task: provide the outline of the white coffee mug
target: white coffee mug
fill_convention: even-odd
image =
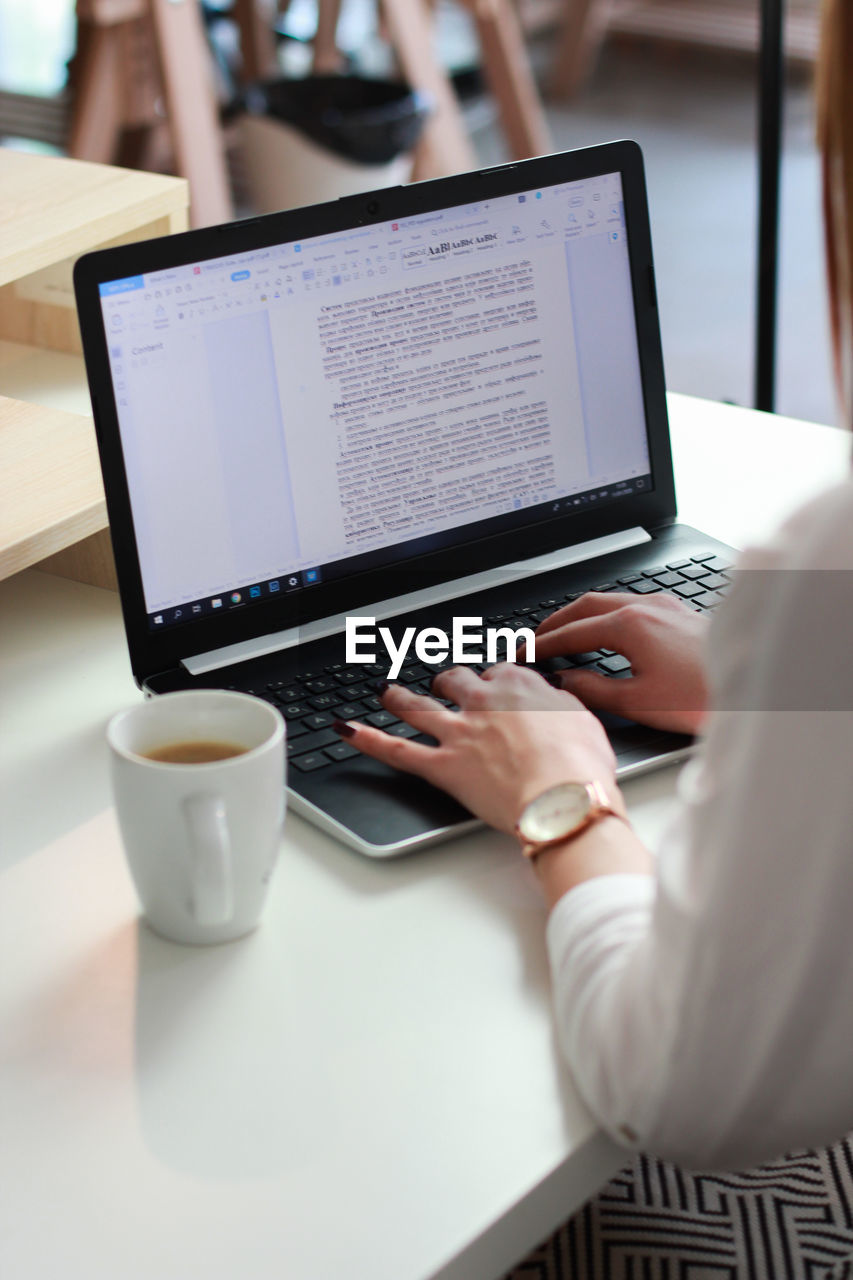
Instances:
[[[256,928],[278,852],[285,807],[285,721],[275,708],[252,696],[225,691],[201,690],[162,695],[116,715],[108,726],[113,791],[123,843],[146,921],[157,933],[180,943],[205,944],[233,940]],[[221,758],[191,763],[177,762],[174,756],[216,753],[211,743],[234,752]],[[166,760],[150,758],[150,753],[167,756]]]

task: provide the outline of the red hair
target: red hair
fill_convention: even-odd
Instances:
[[[853,2],[849,0],[823,0],[820,50],[817,71],[817,129],[823,167],[823,202],[831,329],[836,370],[845,414],[849,419],[853,410],[853,240]]]

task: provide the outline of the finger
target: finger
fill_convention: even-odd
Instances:
[[[621,653],[619,641],[622,636],[622,628],[615,611],[606,614],[572,621],[544,635],[537,634],[535,652],[537,661],[552,657],[592,651],[605,647]]]
[[[476,692],[476,709],[492,712],[505,711],[564,710],[574,702],[561,687],[554,687],[550,677],[530,668],[516,663],[507,662],[498,664],[484,672]],[[474,704],[470,700],[465,710],[474,710]]]
[[[595,672],[567,670],[559,673],[559,678],[562,688],[576,698],[589,710],[609,711],[615,714],[631,718],[629,705],[632,699],[634,678],[621,679],[617,680]]]
[[[541,692],[543,684],[553,687],[553,682],[550,674],[545,674],[525,664],[520,659],[514,662],[510,661],[498,664],[483,673],[481,680],[513,691],[524,696],[534,695]]]
[[[526,682],[531,681],[536,682],[542,678],[540,673],[518,661],[507,660],[495,664],[484,671],[480,677],[481,681],[509,680]]]
[[[454,714],[433,698],[415,694],[401,685],[390,684],[381,696],[383,706],[422,732],[440,738],[448,723],[454,721]]]
[[[432,690],[439,697],[446,698],[462,707],[475,695],[482,690],[482,682],[479,675],[466,668],[456,666],[440,672],[432,681]]]
[[[388,734],[374,727],[351,721],[336,721],[333,726],[343,739],[367,755],[394,768],[419,775],[431,780],[437,748]]]
[[[589,592],[554,612],[541,623],[536,630],[537,637],[573,620],[606,614],[636,602],[638,597],[632,593],[618,592]]]

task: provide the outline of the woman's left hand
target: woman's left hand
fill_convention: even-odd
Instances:
[[[574,696],[552,687],[535,671],[510,663],[492,667],[481,677],[460,666],[441,672],[433,682],[434,693],[459,705],[459,711],[451,711],[440,702],[392,684],[382,695],[383,706],[418,730],[437,739],[436,747],[390,735],[370,726],[347,722],[341,735],[366,754],[396,768],[417,774],[455,797],[474,814],[500,830],[512,832],[525,804],[549,787],[563,781],[600,780],[617,803],[614,754],[602,725]]]

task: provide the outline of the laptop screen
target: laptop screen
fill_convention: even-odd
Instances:
[[[356,572],[551,518],[557,512],[617,501],[652,485],[620,174],[613,173],[101,283],[99,288],[149,627],[153,631],[311,588]]]

